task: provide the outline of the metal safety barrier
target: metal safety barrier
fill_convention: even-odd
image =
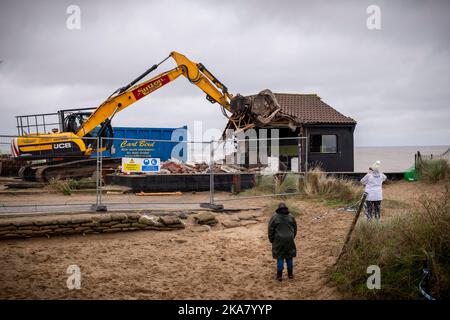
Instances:
[[[64,200],[58,195],[47,195],[38,202],[16,203],[2,194],[0,204],[0,214],[7,214],[29,212],[41,213],[46,211],[69,210],[74,207],[85,210],[91,210],[100,212],[111,209],[123,210],[128,207],[135,209],[151,206],[163,207],[164,205],[181,208],[185,206],[196,206],[215,209],[223,208],[222,202],[228,202],[238,200],[295,195],[300,193],[299,180],[308,168],[307,154],[305,150],[309,140],[305,137],[279,137],[259,138],[245,137],[241,139],[234,138],[232,141],[218,140],[200,141],[145,138],[121,138],[83,137],[78,138],[91,148],[101,150],[107,145],[109,149],[104,152],[93,152],[88,159],[89,165],[93,166],[95,185],[95,197],[87,194],[84,201],[78,202]],[[105,194],[104,190],[105,184],[104,177],[113,175],[104,173],[110,169],[105,168],[105,161],[113,156],[113,147],[119,145],[135,145],[140,143],[147,146],[158,143],[164,147],[170,148],[177,144],[182,144],[187,148],[186,152],[194,163],[204,165],[206,169],[201,173],[191,174],[200,178],[199,189],[204,190],[206,194],[200,193],[192,200],[183,198],[177,199],[172,197],[167,199],[155,198],[151,200],[143,199],[136,196],[118,199]],[[11,159],[10,149],[14,140],[20,138],[34,139],[32,138],[49,139],[49,145],[53,142],[52,138],[32,134],[27,136],[5,135],[0,135],[0,150]],[[58,158],[63,159],[67,162],[80,159],[80,155],[64,155],[56,148],[39,151],[35,158]],[[248,189],[261,181],[269,184],[269,192],[256,194],[246,193],[237,196],[233,195],[242,192],[241,185]],[[231,158],[233,166],[242,166],[245,170],[233,172],[217,172],[217,168],[226,167]],[[287,180],[296,181],[289,191],[284,192],[277,189]],[[145,173],[136,175],[137,178],[156,177],[166,178],[172,175]],[[59,137],[59,143],[74,141],[73,137]],[[148,154],[136,154],[136,158],[149,158],[153,155],[149,152]],[[289,156],[277,157],[283,148],[289,152]],[[248,162],[253,158],[257,159],[257,163]],[[200,153],[196,154],[195,148],[200,149]],[[124,172],[121,176],[128,177]],[[277,163],[270,161],[277,159]],[[133,152],[129,157],[134,157]],[[40,163],[33,165],[38,167]],[[171,176],[181,177],[175,174]],[[228,192],[227,196],[222,192]]]

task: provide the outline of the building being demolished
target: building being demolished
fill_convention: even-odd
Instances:
[[[227,159],[227,162],[244,164],[248,167],[255,165],[267,165],[269,158],[278,157],[280,171],[290,170],[303,172],[310,166],[320,166],[323,170],[331,172],[352,172],[354,168],[353,147],[354,149],[353,135],[356,124],[355,120],[342,114],[327,104],[317,94],[298,94],[274,93],[266,89],[256,95],[244,96],[238,96],[232,101],[233,115],[229,120],[225,128],[224,137],[228,138],[241,132],[240,137],[244,137],[245,141],[241,141],[237,152]],[[234,128],[242,128],[237,132],[226,133]],[[251,140],[258,140],[258,145],[252,144]]]
[[[236,95],[231,101],[231,107],[233,114],[230,118],[225,130],[235,128],[240,128],[240,130],[245,130],[257,127],[262,127],[275,124],[278,121],[288,119],[289,115],[283,113],[280,105],[273,92],[268,89],[265,89],[256,95],[248,96]]]

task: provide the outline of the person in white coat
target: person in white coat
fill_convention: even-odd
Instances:
[[[381,203],[383,199],[382,192],[382,183],[386,180],[386,176],[380,171],[380,161],[376,161],[369,170],[369,171],[360,181],[365,187],[365,192],[368,194],[366,199],[367,207],[367,217],[369,221],[373,218],[380,219]]]

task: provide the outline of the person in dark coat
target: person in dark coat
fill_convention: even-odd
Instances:
[[[272,244],[272,254],[274,259],[277,259],[277,274],[276,278],[278,281],[282,281],[282,275],[284,267],[284,260],[286,260],[289,280],[293,278],[293,258],[296,257],[296,250],[295,239],[297,232],[297,224],[295,218],[290,213],[285,203],[280,203],[276,212],[272,217],[268,225],[268,236],[269,240]]]

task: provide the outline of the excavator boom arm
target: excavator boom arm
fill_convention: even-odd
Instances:
[[[171,70],[162,73],[157,76],[136,85],[136,83],[160,65],[153,66],[143,74],[126,86],[117,90],[114,94],[101,104],[81,126],[76,135],[82,137],[86,135],[102,123],[106,121],[110,121],[115,114],[179,77],[180,75],[184,75],[189,81],[197,86],[207,94],[207,99],[211,102],[216,102],[231,112],[230,100],[234,97],[228,91],[226,87],[218,80],[200,63],[193,62],[183,55],[173,51],[170,55],[177,63],[177,67]],[[160,64],[166,60],[165,58]]]

